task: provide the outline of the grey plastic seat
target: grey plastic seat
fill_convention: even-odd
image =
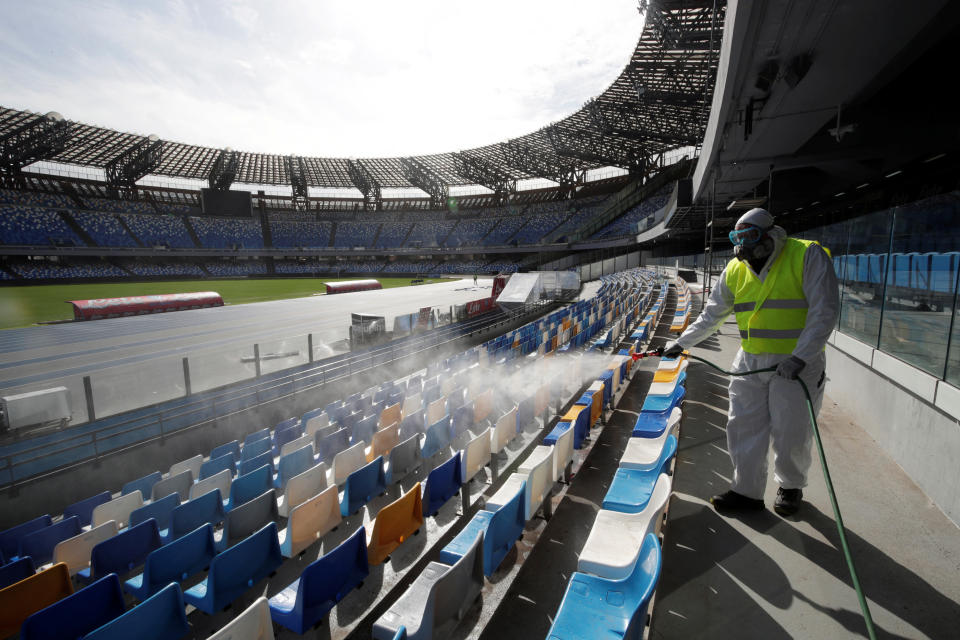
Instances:
[[[190,489],[189,498],[192,499],[199,497],[215,489],[219,490],[221,496],[225,496],[229,495],[232,478],[231,472],[225,469],[215,474],[201,480],[192,485]]]
[[[437,562],[430,562],[403,595],[373,625],[373,637],[377,640],[394,640],[401,627],[405,627],[407,640],[421,640],[448,637],[451,631],[455,628],[481,591],[484,581],[482,548],[483,536],[482,531],[475,539],[469,550],[454,565],[450,566]]]
[[[387,485],[398,482],[411,472],[420,466],[422,462],[422,454],[419,442],[419,436],[415,434],[397,445],[390,451],[385,469]]]
[[[173,493],[177,494],[182,502],[188,501],[190,494],[190,490],[193,483],[193,474],[191,470],[187,469],[177,474],[161,480],[153,486],[151,500],[155,501]]]
[[[268,523],[275,522],[279,519],[274,489],[270,489],[251,500],[235,508],[227,513],[221,536],[217,544],[219,551],[228,548],[259,530]]]
[[[278,511],[282,517],[287,518],[293,509],[323,491],[327,486],[327,464],[320,462],[304,472],[293,477],[287,482],[283,495],[278,498]]]

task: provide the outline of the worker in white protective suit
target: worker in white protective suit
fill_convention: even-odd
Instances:
[[[818,243],[790,238],[767,211],[753,208],[741,217],[730,235],[735,255],[722,272],[699,318],[674,342],[665,349],[664,356],[675,357],[713,334],[735,312],[742,345],[734,360],[733,371],[740,372],[777,366],[776,371],[730,378],[727,446],[735,469],[731,489],[710,499],[717,511],[762,510],[767,476],[767,459],[771,438],[774,452],[775,478],[780,485],[774,507],[780,515],[791,515],[799,509],[811,461],[812,432],[803,392],[795,378],[803,378],[811,394],[815,412],[820,412],[825,380],[825,343],[836,324],[839,311],[838,281],[829,255]]]

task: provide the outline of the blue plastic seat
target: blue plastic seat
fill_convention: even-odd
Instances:
[[[271,489],[233,509],[226,516],[220,538],[216,545],[218,551],[224,550],[251,535],[270,522],[276,522],[279,518],[275,490]]]
[[[272,452],[272,444],[269,438],[264,438],[251,442],[243,447],[239,461],[242,466],[243,461],[248,461],[259,457],[268,452]]]
[[[633,429],[632,437],[654,438],[658,437],[663,433],[667,426],[673,409],[677,407],[685,395],[685,388],[677,386],[677,392],[671,397],[675,400],[669,409],[662,411],[649,411],[641,410]]]
[[[278,463],[278,472],[274,484],[275,487],[282,490],[290,479],[297,475],[304,472],[315,465],[312,448],[308,445],[281,457]]]
[[[150,500],[153,486],[162,479],[162,474],[158,471],[156,471],[144,477],[129,482],[124,485],[121,490],[121,495],[125,495],[133,492],[139,490],[144,501]]]
[[[452,431],[456,436],[474,426],[474,410],[471,402],[456,408],[452,413]]]
[[[283,561],[279,545],[276,523],[270,523],[257,532],[213,558],[206,579],[187,590],[184,594],[184,601],[211,615],[223,609],[256,583],[275,572]]]
[[[483,555],[484,575],[490,577],[522,535],[525,524],[525,496],[526,488],[522,485],[516,494],[508,501],[494,512],[484,510],[478,511],[463,530],[445,547],[441,550],[438,560],[451,566],[467,553],[477,536],[482,532],[484,537],[483,546]]]
[[[682,372],[678,378],[678,382],[673,391],[670,395],[647,395],[641,408],[641,412],[660,413],[668,413],[682,401],[685,396],[685,388],[681,383],[680,378],[685,378],[686,372]]]
[[[271,483],[275,472],[272,450],[268,450],[254,457],[245,460],[241,460],[238,466],[237,471],[238,477],[248,474],[257,469],[263,466],[269,467],[269,471],[271,478]]]
[[[114,574],[109,574],[84,588],[29,616],[21,626],[20,640],[64,640],[81,638],[125,613],[125,604],[118,577]]]
[[[4,558],[9,559],[15,558],[19,552],[20,539],[29,534],[51,525],[53,520],[50,515],[46,514],[8,529],[0,533],[0,551]]]
[[[30,576],[36,572],[36,567],[32,557],[26,556],[7,563],[0,567],[0,590]]]
[[[350,430],[342,428],[322,438],[318,438],[316,444],[317,462],[324,462],[331,466],[334,456],[338,453],[344,450],[350,446],[349,438]]]
[[[427,477],[423,501],[423,513],[424,517],[437,514],[440,508],[454,495],[459,491],[461,484],[461,455],[458,451],[446,461],[431,470]]]
[[[606,407],[610,406],[614,390],[613,387],[613,377],[614,371],[607,369],[599,375],[598,380],[602,381],[604,385],[603,402],[603,406]]]
[[[82,640],[129,640],[134,637],[138,640],[179,640],[188,634],[190,629],[186,619],[184,601],[180,585],[173,582],[137,606],[85,636]]]
[[[298,419],[291,419],[297,421],[283,428],[278,425],[274,433],[272,448],[274,457],[279,455],[283,445],[294,440],[302,435]]]
[[[450,445],[450,415],[445,415],[444,417],[428,427],[425,434],[424,443],[422,447],[422,457],[425,459],[432,457]]]
[[[63,519],[73,516],[77,516],[80,520],[81,526],[90,526],[92,519],[92,513],[95,507],[99,505],[111,501],[112,495],[108,490],[101,493],[68,506],[63,510]]]
[[[264,428],[250,434],[245,437],[243,444],[245,446],[253,442],[266,438],[270,438],[270,428]]]
[[[77,575],[81,582],[86,582],[90,579],[97,580],[110,573],[116,573],[121,576],[143,564],[149,554],[162,545],[155,519],[150,519],[140,524],[129,528],[106,540],[95,545],[91,551],[91,565],[89,569],[81,569]]]
[[[353,426],[351,436],[351,443],[354,444],[361,441],[368,443],[371,441],[378,428],[379,419],[379,415],[370,415],[361,419]]]
[[[423,433],[425,426],[425,409],[420,409],[401,419],[400,439],[403,440],[415,434]]]
[[[559,437],[571,427],[571,422],[559,422],[543,440],[543,445],[553,446],[555,445]],[[576,429],[574,432],[574,448],[580,448],[582,441],[582,436],[578,442]]]
[[[233,453],[227,453],[219,457],[211,459],[202,463],[198,480],[202,480],[212,476],[224,470],[229,470],[231,475],[235,475],[236,471],[235,466],[235,459]]]
[[[602,503],[603,509],[625,513],[638,513],[646,507],[660,473],[669,473],[669,466],[677,450],[677,438],[671,434],[667,438],[660,456],[659,461],[653,468],[646,470],[618,468]]]
[[[173,510],[168,531],[167,540],[174,540],[206,524],[218,525],[226,518],[219,489],[213,490],[180,505]]]
[[[125,581],[124,590],[142,602],[171,582],[179,582],[187,579],[191,576],[206,569],[216,554],[213,528],[211,524],[206,524],[166,545],[154,550],[148,555],[142,572]]]
[[[241,450],[239,440],[234,440],[219,446],[218,446],[211,450],[209,457],[209,460],[213,460],[228,454],[231,454],[234,458],[234,462],[238,461],[241,456]]]
[[[273,478],[270,465],[264,465],[244,475],[239,475],[231,482],[230,495],[225,507],[226,512],[254,498],[271,489]]]
[[[298,634],[302,634],[308,629],[317,625],[331,609],[368,576],[369,572],[365,529],[361,526],[347,540],[306,567],[300,577],[269,600],[270,610],[272,620]]]
[[[661,549],[655,534],[650,533],[644,539],[638,559],[630,576],[622,580],[610,580],[576,572],[572,575],[565,594],[547,637],[551,640],[581,640],[585,638],[616,638],[637,639],[642,638],[646,622],[647,609],[660,575],[661,567]]]
[[[173,511],[180,505],[180,499],[178,494],[173,493],[134,510],[130,515],[129,526],[134,526],[152,518],[156,520],[157,526],[160,531],[162,539],[166,538],[170,524]]]
[[[18,556],[22,557],[27,556],[31,557],[36,565],[41,566],[51,561],[53,557],[53,550],[57,543],[80,534],[82,530],[78,516],[72,516],[26,535],[21,538]]]
[[[300,419],[297,417],[292,417],[284,420],[276,424],[273,431],[275,436],[280,432],[285,431],[289,429],[298,427],[300,423]],[[295,437],[298,437],[303,434],[299,434]]]
[[[384,467],[384,459],[379,455],[376,459],[348,475],[340,504],[341,515],[345,517],[357,512],[360,508],[375,497],[382,494],[386,491],[386,483]]]

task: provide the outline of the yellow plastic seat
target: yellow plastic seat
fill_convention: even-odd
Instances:
[[[73,593],[73,588],[67,563],[57,563],[51,567],[0,590],[0,638],[8,638],[18,633],[24,620],[31,615]]]
[[[371,566],[381,564],[386,558],[423,525],[423,510],[421,492],[421,485],[418,481],[410,490],[395,501],[381,509],[373,522],[367,525],[367,539],[368,561]]]

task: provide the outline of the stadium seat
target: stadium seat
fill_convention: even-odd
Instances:
[[[172,475],[162,480],[153,486],[151,498],[153,502],[171,495],[177,495],[181,502],[189,499],[190,489],[193,484],[193,472],[188,469],[186,469],[176,475]]]
[[[272,484],[276,470],[274,464],[274,459],[272,451],[268,450],[256,456],[245,460],[241,460],[237,467],[237,474],[238,478],[248,474],[261,467],[266,466],[269,470],[270,480]]]
[[[402,417],[401,412],[401,402],[396,402],[385,407],[380,414],[379,425],[379,429],[401,421]]]
[[[517,436],[517,406],[514,406],[510,411],[506,413],[497,420],[491,434],[491,454],[499,454],[511,440]]]
[[[491,443],[490,428],[488,427],[475,437],[469,441],[466,447],[461,453],[461,483],[467,483],[482,470],[486,465],[490,464],[491,458]]]
[[[628,514],[600,509],[578,559],[578,571],[609,579],[624,579],[629,575],[635,564],[643,542],[649,533],[657,533],[657,529],[670,497],[672,482],[670,476],[661,473],[646,507],[640,513]]]
[[[424,432],[426,427],[425,418],[426,412],[422,409],[406,417],[401,421],[399,436],[401,439],[405,439],[415,434],[420,434]]]
[[[401,419],[410,415],[420,410],[422,406],[421,396],[419,392],[411,393],[408,390],[408,394],[403,401],[401,411]]]
[[[210,452],[209,459],[211,461],[219,458],[225,455],[229,454],[233,456],[233,461],[236,462],[240,460],[241,456],[241,450],[239,440],[234,440],[216,447]]]
[[[405,629],[405,636],[408,640],[447,637],[478,596],[484,584],[483,559],[483,533],[480,531],[467,551],[452,566],[437,562],[430,562],[407,589],[373,625],[373,638],[379,640],[392,640],[401,629]]]
[[[663,413],[655,413],[641,412],[636,421],[632,433],[632,437],[643,438],[656,438],[660,436],[665,432],[672,432],[682,417],[682,410],[678,407],[674,407],[666,417]]]
[[[685,388],[681,385],[677,385],[671,394],[666,396],[661,396],[647,395],[641,408],[641,414],[646,413],[654,413],[667,416],[674,407],[678,407],[682,402],[685,395]]]
[[[206,577],[203,581],[189,588],[184,594],[184,600],[188,603],[210,615],[222,610],[256,583],[273,573],[283,562],[279,546],[276,523],[270,523],[257,532],[214,557]]]
[[[370,446],[366,452],[366,457],[369,462],[379,456],[387,456],[394,446],[398,445],[399,439],[399,431],[400,425],[395,423],[380,430],[374,433],[370,441]]]
[[[591,411],[591,407],[580,404],[574,404],[560,420],[571,423],[574,427],[574,442],[575,448],[582,448],[584,440],[586,440],[589,434]]]
[[[483,571],[486,576],[492,575],[523,533],[525,522],[525,487],[521,486],[504,505],[494,510],[485,509],[477,512],[471,520],[457,536],[441,550],[438,560],[446,564],[454,564],[468,551],[478,537],[483,536]]]
[[[667,438],[672,434],[676,438],[675,428],[665,430],[660,436],[653,438],[641,438],[633,437],[629,438],[623,454],[620,459],[618,466],[625,469],[634,469],[644,471],[648,471],[659,465],[660,457],[666,443]]]
[[[309,628],[317,626],[331,609],[364,580],[369,573],[365,529],[360,527],[347,540],[306,567],[299,578],[269,600],[271,620],[298,634],[304,634]]]
[[[240,614],[220,630],[209,636],[207,640],[275,640],[268,601],[265,597],[261,596]]]
[[[656,536],[649,533],[643,541],[639,556],[629,576],[621,580],[609,580],[577,572],[572,575],[559,609],[547,637],[551,640],[581,639],[589,637],[642,638],[646,620],[647,608],[660,575],[661,563],[661,550]]]
[[[454,495],[458,492],[462,483],[461,458],[459,450],[446,461],[431,470],[427,477],[422,501],[424,512],[423,517],[435,516],[441,507]]]
[[[261,440],[265,438],[270,438],[270,428],[264,428],[247,435],[244,439],[243,443],[244,447],[251,443]]]
[[[421,485],[418,481],[410,490],[395,501],[382,508],[373,522],[367,525],[367,538],[368,560],[371,565],[379,565],[408,538],[419,530],[423,523],[423,511],[421,493]]]
[[[129,640],[134,637],[138,640],[180,640],[188,634],[190,629],[186,619],[183,595],[179,584],[171,583],[152,596],[127,612],[86,635],[82,640]]]
[[[183,581],[206,569],[216,554],[213,528],[211,524],[206,524],[166,545],[151,552],[146,559],[142,573],[133,576],[124,582],[124,590],[142,602],[170,583]]]
[[[24,556],[0,566],[0,589],[3,589],[33,575],[37,569],[32,557]]]
[[[329,484],[334,484],[338,486],[343,485],[350,474],[367,464],[365,452],[365,443],[359,442],[338,453],[334,456],[330,480]]]
[[[19,557],[29,556],[37,566],[41,566],[51,561],[55,546],[60,542],[78,535],[82,532],[79,517],[71,516],[26,535],[20,539]]]
[[[298,420],[297,423],[282,429],[278,428],[274,434],[272,451],[274,456],[279,456],[281,450],[284,445],[297,439],[302,435]]]
[[[279,457],[281,458],[299,449],[310,446],[312,456],[313,454],[314,434],[307,434],[301,436],[282,445],[279,452]]]
[[[220,491],[221,496],[229,495],[230,486],[233,478],[229,470],[225,469],[217,473],[195,483],[191,486],[189,495],[190,501],[216,489]]]
[[[296,475],[288,481],[283,493],[278,499],[278,512],[280,516],[286,518],[292,509],[324,490],[327,486],[327,465],[321,462],[300,474]]]
[[[549,454],[530,462],[530,466],[511,475],[496,493],[488,499],[485,508],[495,510],[510,500],[519,487],[523,486],[525,490],[525,520],[529,521],[549,497],[553,487],[553,455]]]
[[[246,461],[259,459],[269,451],[272,458],[272,443],[269,438],[262,438],[244,445],[239,461],[241,465]]]
[[[228,548],[257,531],[270,522],[276,522],[279,518],[274,489],[270,489],[230,511],[226,515],[222,532],[217,545],[218,552]]]
[[[323,462],[331,466],[336,455],[346,449],[350,446],[349,440],[350,430],[341,428],[326,436],[321,438],[319,431],[317,435],[318,439],[315,448],[316,458],[318,462]]]
[[[200,472],[204,459],[202,455],[198,454],[197,455],[182,461],[174,463],[170,468],[168,473],[168,477],[173,477],[185,471],[191,471],[191,483],[199,479]],[[188,495],[181,498],[184,500],[188,499]]]
[[[308,414],[304,414],[304,420],[306,420],[304,428],[305,435],[314,437],[317,432],[331,425],[330,424],[329,416],[321,408],[319,412],[307,418]]]
[[[214,489],[192,499],[174,509],[171,515],[171,521],[168,533],[168,540],[174,540],[208,523],[215,526],[226,520],[220,490],[215,488]]]
[[[152,494],[152,487],[162,479],[162,475],[158,470],[143,477],[129,482],[124,485],[121,490],[121,495],[126,495],[136,491],[140,491],[143,501],[149,500]]]
[[[162,545],[155,519],[151,519],[129,528],[106,540],[95,545],[91,551],[91,565],[89,571],[81,570],[76,575],[81,582],[86,583],[92,580],[97,580],[110,573],[116,573],[121,577],[135,568],[143,564],[149,554]]]
[[[57,602],[73,593],[73,588],[66,564],[56,564],[48,569],[36,573],[0,590],[0,638],[7,638],[18,633],[24,621],[31,615]]]
[[[454,435],[460,434],[474,426],[474,410],[471,402],[453,410],[451,414],[452,420],[451,430]]]
[[[441,420],[430,425],[426,430],[423,444],[421,454],[424,459],[428,459],[440,453],[445,451],[450,444],[450,417],[445,415]]]
[[[179,494],[173,493],[159,500],[151,502],[131,512],[128,526],[133,527],[151,518],[155,519],[161,535],[161,539],[165,539],[167,534],[166,530],[169,528],[172,514],[174,509],[180,505]]]
[[[98,526],[58,543],[53,550],[53,563],[67,563],[70,574],[73,575],[84,569],[89,570],[92,549],[97,544],[118,534],[118,528],[115,521],[110,520]]]
[[[475,424],[489,418],[493,408],[493,389],[487,389],[487,390],[475,396],[473,401],[474,419]]]
[[[114,520],[117,524],[118,529],[122,529],[127,527],[131,513],[143,505],[142,493],[137,489],[134,492],[115,498],[109,502],[101,504],[94,508],[92,515],[92,526],[96,527],[109,520]]]
[[[11,559],[17,556],[19,551],[19,546],[21,538],[40,529],[51,526],[52,520],[51,515],[43,515],[1,532],[0,533],[0,551],[4,558]]]
[[[427,406],[426,415],[426,424],[433,424],[440,420],[447,414],[446,405],[446,400],[443,396],[438,399],[433,401]]]
[[[110,501],[112,496],[109,491],[105,491],[96,495],[70,505],[63,510],[63,519],[73,516],[77,516],[80,520],[81,527],[91,526],[93,510],[99,505]]]
[[[353,472],[347,477],[340,503],[341,516],[346,517],[357,512],[364,505],[375,497],[383,494],[386,490],[386,484],[383,460],[383,456],[378,456],[376,459]]]
[[[212,458],[202,464],[199,477],[199,481],[209,478],[221,472],[225,471],[229,472],[232,476],[235,472],[235,463],[239,456],[235,458],[233,453],[226,453],[216,458]]]
[[[231,482],[229,499],[224,508],[227,512],[260,495],[272,488],[272,477],[270,465],[264,465],[244,475],[239,475]]]
[[[618,468],[602,503],[602,508],[623,513],[639,513],[645,508],[652,494],[659,476],[663,473],[670,473],[670,467],[677,450],[677,438],[671,434],[667,439],[660,455],[658,463],[652,468],[645,470]]]
[[[390,452],[385,465],[385,475],[387,484],[390,485],[398,482],[411,472],[418,468],[422,463],[422,458],[418,435],[412,435],[396,445]]]
[[[280,458],[277,467],[278,472],[274,482],[274,487],[283,490],[286,484],[291,478],[304,472],[314,466],[315,462],[312,444],[307,444],[307,446],[301,448]]]
[[[341,512],[336,486],[330,486],[291,509],[285,529],[279,533],[281,552],[285,557],[293,557],[307,548],[328,532],[337,527],[341,521]]]
[[[125,612],[125,603],[118,579],[115,574],[111,574],[29,616],[23,623],[20,633],[21,640],[40,640],[77,639],[119,616]]]

